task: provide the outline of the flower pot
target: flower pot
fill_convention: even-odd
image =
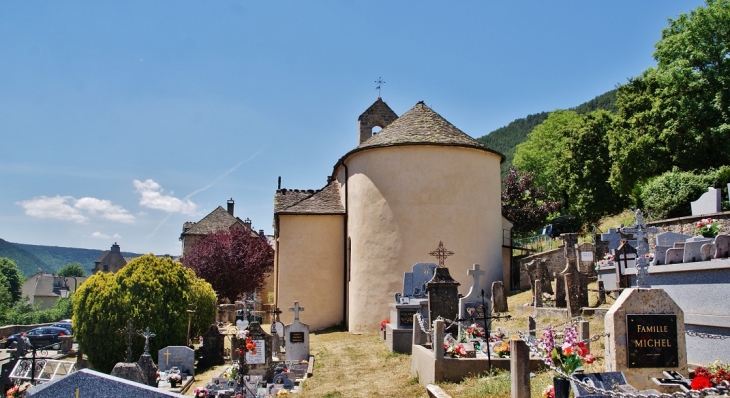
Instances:
[[[176,388],[177,384],[177,381],[171,380],[169,380],[171,388]]]
[[[554,388],[555,398],[569,398],[570,392],[570,384],[569,380],[561,377],[553,377],[553,384]]]

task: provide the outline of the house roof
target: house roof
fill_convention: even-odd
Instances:
[[[24,294],[35,297],[59,297],[61,290],[67,287],[73,291],[77,290],[78,286],[74,286],[75,282],[80,286],[88,277],[65,277],[55,276],[51,274],[37,274],[29,278],[30,283],[32,284],[26,292],[24,289]]]
[[[335,171],[342,162],[354,153],[370,149],[396,146],[413,145],[454,146],[471,148],[497,154],[501,159],[502,163],[505,159],[504,155],[482,144],[456,127],[426,105],[421,101],[412,108],[379,132],[371,137],[343,156],[334,167]]]
[[[323,189],[315,191],[309,190],[304,194],[300,191],[295,191],[292,195],[291,191],[284,189],[277,190],[275,197],[275,212],[278,214],[344,214],[344,207],[341,201],[339,183],[333,180],[326,186]]]
[[[236,223],[241,223],[243,226],[243,221],[238,218],[233,216],[221,206],[218,207],[198,222],[188,222],[184,223],[184,227],[188,227],[188,229],[183,231],[182,235],[203,235],[212,233],[229,228]]]

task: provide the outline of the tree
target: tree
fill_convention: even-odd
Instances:
[[[24,278],[22,274],[16,265],[14,261],[7,258],[0,258],[0,274],[4,275],[6,287],[11,296],[12,302],[16,302],[21,299],[22,293],[21,289]]]
[[[218,294],[218,298],[224,298],[232,302],[246,293],[251,292],[263,286],[267,274],[273,270],[274,251],[266,241],[240,228],[233,227],[229,230],[223,230],[206,235],[195,242],[190,251],[182,260],[185,265],[195,271],[197,275],[210,283]]]
[[[63,277],[67,277],[71,276],[76,277],[85,277],[86,273],[81,264],[77,263],[70,263],[58,270],[58,275]]]
[[[570,203],[569,213],[576,216],[583,225],[595,223],[605,216],[620,213],[628,202],[623,197],[617,194],[608,182],[611,170],[608,133],[613,125],[613,115],[606,111],[595,111],[582,116],[582,127],[577,130],[575,134],[566,138],[566,148],[569,155],[564,164],[566,171],[566,189]]]
[[[192,336],[205,332],[214,320],[216,297],[211,285],[196,277],[194,273],[178,262],[148,254],[133,260],[116,273],[97,273],[88,278],[84,284],[80,285],[73,298],[73,323],[77,341],[95,369],[109,373],[117,362],[124,360],[126,347],[126,336],[117,335],[117,331],[124,328],[130,319],[136,329],[148,328],[157,336],[150,340],[150,353],[156,362],[158,349],[171,345],[185,345],[188,320],[187,308],[192,307],[196,310],[192,317]],[[137,337],[133,339],[133,354],[135,358],[143,353],[144,339]]]
[[[688,14],[682,14],[675,20],[669,19],[669,26],[662,31],[662,38],[655,46],[656,68],[650,68],[620,88],[617,95],[618,117],[616,125],[611,134],[610,155],[614,165],[611,175],[611,185],[625,195],[630,194],[636,185],[676,167],[681,171],[705,170],[730,163],[730,141],[726,138],[730,130],[730,35],[730,3],[726,0],[708,0],[705,7],[699,7]]]
[[[503,190],[501,195],[503,215],[514,223],[513,228],[520,236],[520,232],[525,235],[539,228],[544,225],[549,214],[557,210],[559,206],[558,202],[549,200],[540,187],[534,184],[534,174],[518,171],[516,167],[512,166],[503,182]]]
[[[520,171],[534,173],[534,183],[543,188],[548,198],[552,200],[561,202],[561,208],[566,209],[570,207],[570,199],[568,195],[568,173],[565,164],[569,156],[567,144],[567,139],[576,135],[578,130],[583,127],[583,121],[580,115],[572,111],[556,111],[551,113],[545,121],[536,127],[528,136],[528,140],[518,145],[515,155],[514,164]]]

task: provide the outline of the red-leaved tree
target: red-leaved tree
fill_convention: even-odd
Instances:
[[[243,295],[264,286],[266,275],[273,270],[274,251],[271,247],[263,238],[251,235],[250,231],[245,231],[241,228],[234,227],[229,230],[223,230],[209,234],[197,240],[182,260],[183,264],[195,271],[196,275],[210,283],[220,299],[227,298],[231,303]]]
[[[503,215],[512,221],[515,234],[526,236],[543,225],[550,213],[558,210],[560,206],[558,202],[550,200],[542,189],[534,183],[534,174],[527,172],[518,171],[516,167],[511,166],[508,174],[502,182],[503,188],[501,195]]]

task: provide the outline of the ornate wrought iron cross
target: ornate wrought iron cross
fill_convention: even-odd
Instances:
[[[454,252],[447,250],[444,246],[442,241],[440,241],[439,244],[438,248],[434,251],[433,251],[428,254],[435,257],[439,260],[439,267],[441,268],[445,267],[445,266],[444,262],[446,258],[455,254]]]
[[[382,79],[380,76],[379,79],[374,82],[377,84],[376,89],[378,92],[378,97],[380,98],[382,84],[384,84],[387,82],[382,81]]]
[[[640,288],[650,288],[648,269],[649,264],[646,255],[649,251],[648,246],[644,239],[646,233],[651,233],[655,234],[659,232],[658,228],[654,227],[647,227],[645,223],[643,223],[643,216],[641,210],[637,209],[636,214],[636,221],[633,227],[624,227],[620,228],[621,233],[635,235],[638,243],[636,267],[637,271],[637,286]]]
[[[129,320],[127,324],[126,328],[117,330],[117,334],[126,334],[127,336],[126,362],[127,363],[131,363],[132,353],[132,336],[136,335],[141,333],[142,331],[134,329],[133,321]]]
[[[157,336],[155,334],[150,332],[150,328],[148,327],[147,327],[145,332],[140,332],[139,334],[143,337],[145,338],[144,354],[149,356],[149,338]]]

